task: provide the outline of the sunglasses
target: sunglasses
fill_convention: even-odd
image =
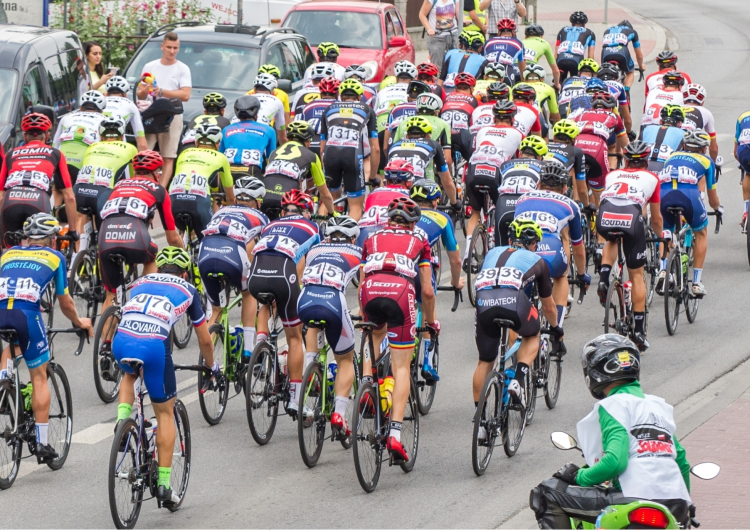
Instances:
[[[286,213],[288,213],[301,214],[302,212],[299,208],[295,207],[285,207],[283,211]]]

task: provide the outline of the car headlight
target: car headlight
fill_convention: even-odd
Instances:
[[[379,69],[377,62],[370,60],[372,61],[367,61],[360,66],[362,66],[368,69],[370,74],[366,80],[367,81],[371,81],[377,76]]]

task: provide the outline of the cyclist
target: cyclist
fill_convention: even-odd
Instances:
[[[512,97],[517,109],[517,113],[515,117],[514,126],[524,134],[524,136],[529,135],[541,136],[542,130],[539,111],[534,105],[536,98],[536,92],[534,88],[527,84],[523,83],[513,87],[512,93]]]
[[[332,194],[328,188],[320,159],[309,147],[313,134],[313,128],[305,121],[294,121],[287,127],[287,136],[290,140],[275,150],[269,158],[263,181],[266,187],[266,195],[263,202],[262,211],[273,218],[271,210],[281,211],[281,197],[292,189],[298,189],[310,194],[316,189],[322,204],[325,208],[325,212],[334,213]]]
[[[325,110],[320,122],[321,144],[325,173],[331,180],[331,191],[335,199],[340,198],[343,189],[347,193],[350,216],[356,220],[361,219],[366,185],[363,142],[368,135],[371,152],[371,162],[380,158],[376,120],[376,115],[370,107],[360,101],[363,90],[361,83],[353,79],[348,79],[341,84],[340,89],[341,101],[333,103]],[[376,163],[370,163],[370,180],[375,181],[378,169]]]
[[[440,116],[451,127],[451,144],[454,156],[459,151],[465,160],[470,160],[472,152],[472,141],[470,131],[472,114],[478,105],[478,100],[473,96],[472,90],[476,83],[476,79],[470,74],[462,72],[456,75],[454,79],[455,85],[455,90],[447,96],[442,108]]]
[[[734,153],[734,157],[737,161],[741,169],[745,174],[742,183],[742,192],[744,204],[744,213],[740,224],[744,232],[750,201],[750,112],[745,112],[739,116],[736,126]]]
[[[477,298],[475,317],[475,338],[479,359],[473,378],[473,396],[476,409],[482,387],[487,376],[492,369],[498,354],[502,330],[492,322],[499,318],[514,322],[510,344],[516,343],[516,336],[520,336],[521,342],[516,354],[515,374],[508,387],[508,393],[525,408],[526,404],[526,379],[539,350],[540,321],[537,308],[532,305],[531,296],[532,285],[536,285],[543,313],[549,323],[554,323],[557,319],[549,265],[539,255],[538,248],[544,236],[540,224],[532,220],[516,220],[509,225],[508,236],[511,246],[498,246],[491,249],[485,258],[476,280]],[[564,335],[561,327],[552,324],[551,331],[560,338]],[[480,438],[486,438],[487,432],[480,430]]]
[[[643,209],[649,204],[650,221],[655,233],[660,234],[662,230],[662,218],[659,208],[660,194],[659,177],[647,169],[652,149],[648,143],[637,141],[628,145],[623,152],[626,162],[625,169],[611,171],[606,178],[606,187],[602,193],[596,221],[597,233],[606,240],[602,253],[598,293],[601,304],[605,307],[611,269],[617,257],[618,244],[611,234],[615,232],[623,235],[622,242],[631,288],[631,301],[633,309],[635,330],[632,338],[642,352],[649,348],[644,326],[646,306],[646,289],[643,271],[646,261],[646,235]]]
[[[53,140],[53,146],[65,155],[69,173],[72,179],[76,178],[82,162],[83,156],[87,148],[100,140],[99,133],[99,124],[105,117],[104,113],[107,103],[103,95],[97,91],[90,91],[83,94],[80,99],[80,108],[63,116],[60,121]]]
[[[105,300],[102,306],[102,313],[112,304],[116,292],[123,287],[122,265],[110,257],[114,255],[124,256],[126,265],[143,264],[143,275],[155,272],[157,267],[154,262],[158,247],[152,240],[148,230],[148,225],[153,218],[155,211],[158,210],[168,244],[172,246],[183,248],[182,238],[177,233],[171,209],[171,201],[167,192],[158,182],[164,162],[160,154],[147,150],[137,154],[133,161],[135,175],[130,178],[119,181],[101,211],[102,223],[99,233],[99,261],[102,280],[106,293]]]
[[[288,368],[290,380],[290,396],[289,411],[295,415],[299,407],[297,402],[302,383],[303,367],[303,349],[301,323],[297,310],[300,291],[299,278],[303,277],[307,251],[321,241],[319,226],[309,220],[313,207],[313,202],[310,196],[297,190],[291,190],[282,197],[282,216],[266,225],[260,235],[260,239],[253,250],[254,258],[251,265],[251,272],[248,287],[250,294],[257,299],[259,293],[274,293],[277,311],[284,329],[289,350],[288,355]],[[258,333],[257,341],[268,341],[268,332],[269,308],[264,305],[259,312],[257,322]]]
[[[310,81],[316,66],[323,65],[333,69],[333,73],[328,75],[332,75],[342,82],[345,80],[345,67],[336,63],[340,54],[339,46],[332,42],[320,42],[317,47],[316,54],[319,62],[311,65],[305,70],[304,79],[306,83]]]
[[[438,82],[448,93],[453,91],[455,84],[455,76],[460,73],[466,73],[470,74],[476,78],[483,73],[486,65],[490,62],[482,53],[485,42],[485,38],[483,34],[477,31],[463,30],[458,38],[459,48],[450,50],[446,53]]]
[[[513,19],[503,18],[497,24],[497,29],[498,33],[496,37],[492,37],[485,45],[485,55],[490,62],[500,63],[506,67],[506,72],[512,84],[518,83],[521,79],[521,73],[526,69],[526,63],[524,55],[524,48],[521,42],[516,36],[517,25]]]
[[[124,77],[119,76],[115,76],[106,81],[106,106],[102,114],[108,117],[120,117],[124,123],[131,125],[138,150],[142,151],[147,149],[144,127],[141,118],[140,111],[134,102],[126,96],[131,86]]]
[[[536,98],[533,104],[539,112],[540,116],[542,131],[542,137],[548,138],[549,128],[560,120],[560,113],[557,98],[557,94],[554,88],[545,82],[545,70],[540,64],[529,64],[524,72],[525,83],[533,88],[536,93]]]
[[[475,139],[476,148],[468,163],[468,168],[465,175],[465,188],[471,210],[471,215],[467,222],[467,239],[463,267],[466,271],[469,266],[468,259],[473,233],[481,218],[480,213],[486,206],[495,204],[498,198],[498,187],[500,183],[500,169],[505,162],[515,156],[524,138],[523,134],[513,126],[514,121],[517,110],[516,105],[511,101],[497,101],[493,107],[495,122],[493,126],[480,129]],[[475,190],[475,186],[486,186],[489,202],[485,202],[485,193]]]
[[[612,95],[612,90],[602,81],[595,77],[588,80],[583,91],[576,94],[570,101],[566,103],[566,117],[574,120],[583,112],[592,108],[592,99],[595,93],[603,93]],[[618,102],[615,99],[615,108]],[[613,99],[616,97],[613,94]]]
[[[685,118],[684,108],[678,105],[667,105],[661,109],[661,125],[648,125],[643,128],[640,139],[644,142],[651,145],[652,149],[649,157],[648,170],[654,173],[659,173],[663,167],[665,162],[673,152],[679,149],[686,131],[681,127]]]
[[[282,103],[284,109],[285,123],[289,124],[291,120],[290,115],[290,106],[288,94],[276,86],[272,91],[272,95],[279,99]],[[277,82],[281,77],[281,70],[276,66],[270,63],[259,66],[258,74],[267,74],[273,76]],[[256,95],[257,90],[255,87],[246,93],[246,95]]]
[[[684,102],[682,88],[685,78],[680,72],[674,71],[668,71],[662,76],[663,87],[650,90],[644,105],[644,113],[641,120],[641,128],[651,124],[658,124],[660,120],[661,109],[668,104],[684,106]]]
[[[292,117],[298,116],[304,109],[306,105],[321,97],[319,87],[320,82],[327,77],[334,77],[334,70],[332,66],[326,63],[318,63],[311,66],[310,80],[296,93],[291,108]]]
[[[542,26],[537,24],[531,24],[526,27],[525,32],[525,38],[522,42],[524,49],[524,57],[526,64],[525,72],[530,65],[536,65],[542,57],[545,57],[553,75],[553,85],[558,91],[561,87],[560,82],[560,71],[557,65],[553,50],[549,43],[543,38],[544,34],[544,30]]]
[[[258,117],[261,106],[260,100],[255,96],[245,96],[238,97],[234,104],[235,115],[241,121],[230,125],[224,129],[218,151],[222,151],[229,161],[232,172],[235,179],[244,176],[262,177],[265,161],[276,147],[277,137],[273,128],[267,124],[258,121]]]
[[[707,194],[710,207],[720,214],[724,214],[716,188],[716,168],[714,163],[709,157],[705,156],[706,150],[710,143],[710,136],[701,129],[686,132],[683,142],[683,150],[674,152],[667,160],[659,176],[661,184],[661,211],[665,229],[674,232],[676,224],[675,215],[667,209],[681,205],[685,222],[691,226],[693,233],[692,245],[694,250],[693,268],[694,272],[691,294],[695,297],[702,298],[706,293],[705,286],[701,283],[703,267],[707,250],[707,233],[708,219],[703,197]],[[656,288],[658,292],[663,292],[666,275],[666,259],[663,258]]]
[[[260,210],[260,205],[266,193],[266,189],[261,181],[254,177],[243,177],[234,182],[234,204],[220,208],[213,216],[203,231],[204,238],[201,246],[197,265],[207,296],[212,308],[208,323],[210,328],[221,314],[221,307],[226,305],[227,300],[223,300],[223,285],[218,277],[223,277],[230,286],[240,291],[242,299],[242,310],[241,314],[244,336],[243,362],[248,362],[254,347],[256,330],[255,321],[257,310],[257,302],[248,292],[248,281],[256,238],[270,221]]]
[[[409,85],[418,75],[416,67],[409,61],[404,60],[397,62],[394,68],[396,82],[380,89],[372,107],[375,113],[377,121],[377,132],[380,152],[379,159],[378,171],[382,170],[386,163],[386,155],[388,146],[384,143],[388,119],[391,110],[397,105],[406,101],[408,97],[407,92]]]
[[[414,180],[416,171],[410,160],[395,158],[388,162],[384,171],[385,186],[376,188],[367,196],[364,207],[364,213],[358,224],[360,229],[356,244],[361,247],[369,236],[386,226],[388,222],[388,207],[392,200],[401,197],[409,197],[409,191]]]
[[[662,79],[665,73],[676,70],[676,65],[678,61],[678,57],[674,52],[665,50],[657,55],[656,60],[658,70],[646,77],[645,84],[645,94],[647,97],[650,91],[659,88],[663,88],[663,83]],[[689,75],[684,72],[680,72],[684,79],[683,89],[688,84],[692,83]]]
[[[450,172],[452,173],[452,167],[451,130],[449,124],[444,120],[438,116],[443,106],[443,102],[439,97],[432,93],[426,93],[417,97],[416,103],[417,111],[417,115],[425,118],[432,125],[432,131],[429,136],[437,142],[442,148]],[[398,141],[404,137],[406,133],[406,122],[402,121],[396,129],[393,136],[393,142]]]
[[[390,415],[390,430],[386,446],[394,462],[404,462],[410,459],[401,442],[401,428],[410,389],[410,363],[415,347],[414,328],[417,324],[415,303],[417,298],[415,282],[418,275],[421,287],[423,322],[437,333],[441,330],[435,312],[435,294],[432,286],[431,255],[430,245],[426,238],[414,229],[421,216],[421,209],[408,196],[392,200],[388,207],[388,225],[366,240],[363,247],[359,297],[363,320],[375,323],[379,327],[372,331],[376,352],[387,335],[390,347],[391,363],[394,382]],[[363,360],[363,381],[371,381],[373,359],[366,356]]]
[[[562,88],[558,99],[558,103],[561,115],[564,118],[568,117],[570,103],[574,100],[584,96],[589,82],[595,76],[599,69],[598,63],[594,59],[587,58],[581,60],[578,66],[578,75],[570,77],[562,83]]]
[[[407,91],[407,100],[396,105],[390,112],[388,117],[387,126],[384,132],[384,143],[385,149],[390,149],[392,142],[392,135],[401,123],[408,118],[417,115],[416,98],[423,93],[431,93],[429,86],[425,83],[414,79],[408,86]]]
[[[575,77],[579,75],[581,61],[585,58],[593,60],[595,51],[596,37],[592,30],[586,28],[585,26],[588,21],[587,15],[581,11],[576,11],[570,15],[569,20],[572,25],[563,27],[557,35],[556,46],[556,63],[560,71],[560,82],[564,82],[567,77]]]
[[[112,351],[124,373],[119,391],[117,422],[129,419],[135,397],[134,386],[139,374],[134,373],[131,362],[136,361],[141,365],[141,375],[155,413],[158,429],[154,427],[156,439],[158,470],[156,498],[167,507],[179,504],[181,500],[172,490],[170,485],[172,458],[175,446],[174,407],[177,390],[172,354],[172,343],[171,330],[183,313],[187,313],[195,329],[200,351],[206,367],[211,367],[214,374],[218,374],[219,366],[214,357],[213,343],[205,324],[206,318],[196,288],[186,280],[191,258],[183,248],[166,247],[156,255],[157,272],[142,277],[133,284],[130,300],[123,306],[121,320],[112,344]]]
[[[37,113],[24,115],[21,122],[24,144],[9,151],[5,155],[0,172],[0,194],[3,235],[3,244],[7,247],[10,243],[4,239],[6,233],[20,231],[26,219],[32,215],[40,212],[51,213],[50,194],[60,194],[65,204],[66,213],[72,226],[76,226],[76,204],[65,156],[60,150],[47,145],[52,122],[47,116]],[[77,232],[73,231],[67,234],[78,238]]]
[[[185,149],[191,147],[195,147],[195,134],[196,126],[205,123],[212,125],[217,125],[222,130],[230,124],[230,120],[224,117],[225,109],[227,105],[227,100],[222,94],[215,92],[207,93],[203,98],[203,102],[204,114],[197,116],[190,121],[180,143],[178,155]]]
[[[547,146],[540,137],[526,137],[521,143],[519,149],[520,156],[506,161],[500,168],[500,182],[498,188],[498,197],[496,201],[495,225],[494,240],[497,246],[508,245],[508,228],[514,219],[516,202],[521,195],[538,189],[541,172],[545,164],[543,160],[548,151]]]
[[[529,503],[536,516],[540,528],[570,528],[570,517],[579,518],[592,525],[605,508],[612,505],[628,503],[636,499],[647,499],[670,506],[677,513],[680,526],[689,527],[689,465],[683,448],[676,439],[673,408],[661,398],[643,393],[639,382],[641,359],[638,349],[629,339],[616,334],[604,334],[587,343],[583,349],[582,362],[586,385],[597,402],[593,411],[577,424],[578,436],[588,467],[579,469],[577,465],[568,463],[548,479],[531,490]],[[607,481],[611,487],[601,487]]]
[[[492,84],[498,82],[506,84],[512,83],[510,79],[506,74],[506,70],[505,66],[499,63],[489,63],[485,66],[483,78],[476,80],[473,93],[479,102],[483,103],[487,102],[487,96],[486,89]]]
[[[441,99],[441,101],[445,99],[446,93],[443,87],[436,82],[440,72],[438,68],[435,64],[428,62],[424,62],[417,65],[417,79],[429,85],[431,91]]]
[[[596,77],[605,83],[616,100],[618,105],[618,113],[622,118],[630,139],[634,140],[636,136],[632,132],[632,118],[630,113],[629,94],[625,87],[620,81],[622,73],[616,63],[602,63]]]
[[[335,437],[347,438],[352,433],[346,420],[346,411],[349,401],[355,374],[353,362],[355,331],[349,312],[345,292],[349,283],[360,268],[362,249],[354,244],[360,231],[356,221],[344,215],[328,220],[325,229],[327,240],[308,251],[307,263],[302,276],[303,287],[299,296],[298,307],[299,318],[302,322],[323,321],[327,324],[325,335],[334,354],[338,365],[334,386],[335,397],[331,419],[331,426]],[[318,335],[321,331],[311,327],[307,330],[304,369],[312,362],[319,351]]]
[[[564,315],[568,300],[569,285],[567,276],[569,259],[568,250],[572,244],[573,257],[577,271],[585,272],[576,275],[586,286],[590,285],[591,278],[585,271],[585,249],[582,244],[582,232],[579,206],[565,195],[568,174],[564,167],[555,161],[548,161],[543,168],[540,177],[539,190],[526,193],[516,201],[516,220],[526,221],[535,220],[543,231],[543,239],[537,246],[536,252],[548,263],[553,281],[553,296],[557,310],[557,320],[551,318],[550,323],[563,327]]]
[[[711,158],[716,162],[719,150],[716,134],[715,121],[712,112],[703,106],[707,94],[705,89],[702,85],[690,83],[683,88],[683,97],[685,108],[685,120],[682,127],[689,130],[699,128],[705,130],[711,138],[711,142],[708,151]]]
[[[505,83],[495,82],[486,87],[485,96],[481,104],[472,112],[471,119],[470,133],[474,135],[478,133],[480,129],[493,125],[494,121],[493,106],[498,101],[507,101],[510,97],[510,88]]]
[[[169,187],[171,208],[177,230],[185,232],[188,228],[180,218],[181,214],[191,216],[191,228],[200,241],[203,237],[202,233],[210,221],[214,210],[219,208],[212,198],[211,193],[218,192],[220,188],[225,193],[227,203],[231,205],[234,201],[233,187],[234,182],[228,160],[224,154],[217,150],[218,144],[221,140],[221,131],[218,126],[204,123],[197,126],[195,137],[197,147],[187,149],[178,156],[175,167],[175,174]]]
[[[629,44],[632,44],[638,66],[639,71],[644,72],[644,59],[640,44],[639,38],[631,23],[627,20],[624,20],[617,25],[609,27],[604,33],[602,37],[602,47],[601,60],[602,64],[609,62],[616,63],[625,77],[623,83],[628,92],[633,83],[635,66],[629,50]]]
[[[319,157],[321,157],[319,125],[324,112],[331,104],[338,100],[340,83],[336,78],[330,76],[320,81],[318,86],[319,92],[319,98],[307,103],[295,116],[296,121],[302,120],[308,123],[312,132],[309,149]]]
[[[278,87],[278,82],[274,76],[270,74],[258,74],[255,79],[254,84],[255,97],[260,101],[261,105],[257,118],[257,122],[268,124],[275,129],[280,143],[286,143],[285,128],[286,124],[284,107],[282,101],[272,93]]]
[[[362,83],[364,91],[362,98],[363,98],[363,102],[371,106],[373,105],[377,94],[377,90],[365,82],[371,77],[369,69],[365,66],[357,64],[353,64],[346,67],[345,74],[345,79],[353,78],[361,83]]]
[[[584,207],[589,207],[588,189],[586,183],[586,159],[583,150],[575,145],[575,140],[580,133],[580,129],[575,121],[567,119],[563,119],[554,124],[553,131],[553,141],[548,144],[547,160],[555,160],[561,163],[566,169],[575,183],[574,192],[574,199],[581,202]]]

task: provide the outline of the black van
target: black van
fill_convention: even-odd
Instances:
[[[20,126],[21,119],[28,106],[36,104],[53,106],[58,117],[78,108],[80,94],[88,90],[89,82],[88,66],[85,60],[81,43],[77,35],[71,31],[20,25],[0,24],[0,140],[6,151],[22,142]]]

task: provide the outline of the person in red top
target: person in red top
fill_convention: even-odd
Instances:
[[[425,237],[414,232],[415,225],[422,215],[418,205],[408,197],[399,197],[391,202],[388,208],[388,225],[368,239],[363,246],[359,293],[360,307],[364,321],[374,322],[379,327],[372,333],[376,352],[387,334],[390,347],[391,363],[394,381],[387,448],[396,464],[410,459],[400,441],[401,427],[410,390],[410,362],[415,347],[417,294],[415,284],[417,276],[421,285],[422,310],[425,324],[439,333],[440,327],[435,314],[435,295],[432,285],[431,252],[429,242]],[[372,383],[372,360],[366,357],[363,361],[363,385]]]
[[[151,238],[147,227],[158,209],[168,244],[175,247],[184,248],[182,240],[176,230],[169,194],[158,182],[164,162],[160,154],[147,150],[137,154],[133,160],[135,176],[117,183],[101,212],[103,222],[99,232],[99,257],[102,279],[106,292],[105,302],[102,307],[103,311],[112,304],[116,292],[123,284],[122,265],[110,257],[114,255],[124,256],[127,264],[143,264],[143,275],[158,272],[154,261],[158,248]]]
[[[678,59],[677,55],[671,51],[663,51],[657,55],[656,62],[658,67],[658,71],[648,75],[645,80],[645,94],[647,97],[650,91],[659,88],[663,88],[663,83],[662,79],[665,74],[670,71],[677,71],[676,66]],[[682,89],[692,82],[689,75],[684,72],[680,72],[684,79]]]
[[[525,136],[532,135],[541,136],[542,130],[539,111],[534,105],[536,98],[536,90],[530,85],[523,83],[513,86],[512,95],[513,101],[516,105],[517,109],[517,113],[515,117],[514,126],[522,132]]]
[[[386,186],[373,189],[366,199],[364,209],[364,213],[359,222],[360,232],[356,244],[361,247],[370,236],[384,227],[388,221],[388,207],[393,200],[402,197],[409,197],[409,193],[416,171],[409,160],[395,158],[390,160],[384,169]]]
[[[48,116],[38,113],[24,115],[21,125],[25,145],[12,149],[3,160],[0,172],[0,199],[4,233],[20,231],[26,219],[39,212],[51,213],[50,193],[55,195],[55,203],[60,203],[64,200],[69,222],[74,227],[77,213],[75,198],[71,185],[71,181],[65,156],[57,149],[47,145],[52,124]],[[69,234],[76,240],[78,234],[72,230]],[[6,189],[9,195],[6,199]]]
[[[473,87],[477,84],[474,76],[465,72],[456,75],[454,79],[455,85],[455,90],[446,96],[440,117],[451,126],[451,144],[455,151],[456,146],[464,159],[468,161],[472,154],[470,128],[472,124],[471,119],[474,110],[479,104],[473,93]]]

